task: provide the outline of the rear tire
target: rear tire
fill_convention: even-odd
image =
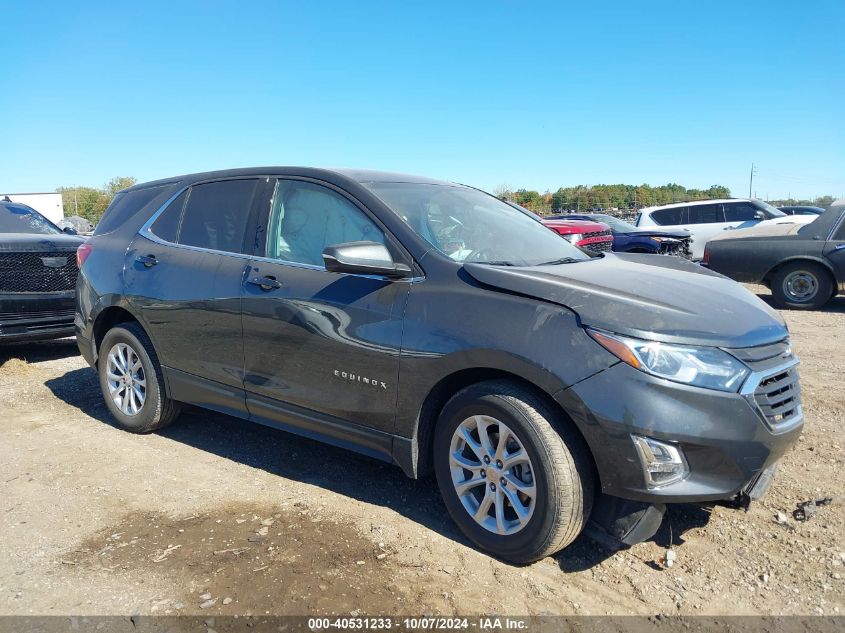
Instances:
[[[163,374],[151,341],[142,328],[137,323],[123,323],[106,332],[99,349],[98,368],[101,389],[108,409],[121,428],[134,433],[147,433],[164,427],[174,421],[180,412],[181,404],[166,396]]]
[[[529,563],[559,551],[573,541],[585,527],[591,510],[594,492],[593,463],[583,439],[571,426],[560,421],[555,411],[531,392],[506,381],[489,381],[470,386],[455,395],[445,406],[435,429],[433,461],[439,487],[450,515],[464,534],[477,545],[500,559],[517,564]]]
[[[827,303],[833,296],[833,280],[829,272],[822,266],[812,262],[798,261],[782,266],[772,277],[770,286],[773,299],[777,307],[808,310],[818,309]]]

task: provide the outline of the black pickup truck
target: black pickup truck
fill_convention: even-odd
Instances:
[[[845,198],[833,205],[815,221],[804,225],[781,225],[753,228],[725,234],[709,241],[706,247],[702,264],[713,270],[738,281],[750,283],[762,283],[768,286],[777,305],[797,309],[816,309],[824,305],[834,296],[845,291]]]

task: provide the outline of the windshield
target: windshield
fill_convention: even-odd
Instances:
[[[753,203],[759,208],[765,211],[769,218],[776,217],[783,217],[787,215],[783,212],[775,207],[767,203],[760,200],[754,200]]]
[[[24,205],[23,204],[0,204],[0,233],[22,233],[45,234],[54,234],[61,233],[61,230],[33,209]]]
[[[456,261],[519,266],[531,266],[562,261],[585,261],[589,256],[527,214],[485,193],[467,187],[431,184],[374,182],[365,185],[379,197],[413,229],[440,252]]]
[[[636,232],[641,230],[631,224],[613,216],[601,214],[595,214],[590,216],[593,220],[607,224],[614,232]]]

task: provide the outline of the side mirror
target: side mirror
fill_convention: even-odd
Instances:
[[[67,226],[62,229],[63,233],[70,235],[78,235],[78,232],[73,227]]]
[[[411,275],[411,269],[403,263],[398,263],[394,261],[388,249],[382,244],[369,241],[358,241],[332,245],[325,248],[323,252],[323,258],[326,269],[331,272],[372,275],[378,275],[393,278],[404,278]]]

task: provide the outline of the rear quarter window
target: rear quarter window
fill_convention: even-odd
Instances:
[[[95,236],[112,232],[122,225],[139,211],[159,196],[165,194],[170,184],[135,190],[119,192],[112,201],[94,231]]]

